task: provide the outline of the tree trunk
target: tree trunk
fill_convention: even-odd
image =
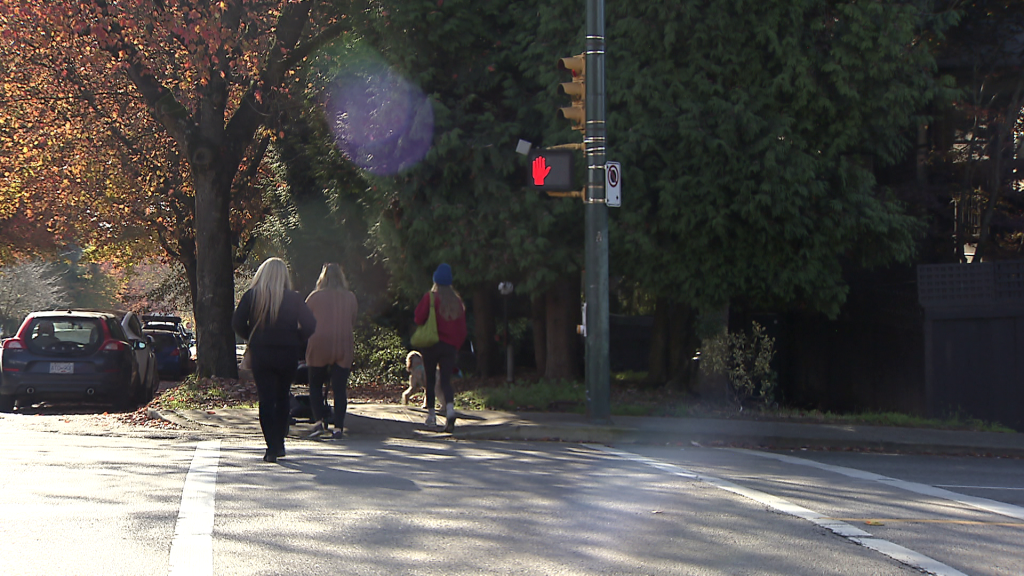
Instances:
[[[489,290],[486,285],[480,285],[474,290],[473,297],[474,327],[474,338],[478,376],[489,377],[494,375],[495,365],[495,323],[493,303],[494,297],[493,290]]]
[[[655,305],[654,323],[652,329],[648,362],[648,372],[646,382],[652,385],[659,386],[669,381],[669,345],[671,324],[669,320],[669,314],[670,306],[666,298],[658,298]]]
[[[564,278],[557,281],[546,293],[546,320],[547,334],[546,363],[544,377],[551,380],[566,379],[573,380],[579,377],[578,364],[575,352],[577,347],[576,342],[575,320],[580,313],[577,309],[578,297],[573,298],[573,290],[578,290],[576,280]]]
[[[687,304],[677,304],[672,307],[670,315],[669,358],[669,375],[668,384],[677,390],[686,391],[692,391],[697,386],[698,368],[697,363],[693,359],[700,346],[700,342],[696,332],[697,315],[695,310]]]
[[[230,177],[225,177],[215,169],[202,170],[193,168],[196,198],[195,226],[196,230],[196,270],[197,282],[195,308],[197,335],[197,374],[204,377],[213,376],[228,378],[237,378],[238,374],[231,321],[234,305],[233,266],[229,216],[230,204]]]
[[[531,299],[531,316],[534,341],[534,352],[536,372],[538,375],[543,376],[546,370],[547,346],[546,303],[545,295],[534,295]]]

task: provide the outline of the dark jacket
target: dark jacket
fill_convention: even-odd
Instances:
[[[249,341],[249,346],[254,348],[269,347],[301,347],[315,331],[316,319],[300,294],[290,290],[285,292],[276,322],[270,325],[263,324],[255,333],[251,333],[254,320],[252,316],[253,290],[249,289],[245,292],[233,314],[232,328],[238,336]]]

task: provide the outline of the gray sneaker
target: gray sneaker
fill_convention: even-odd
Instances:
[[[429,414],[425,421],[425,426],[431,427],[435,427],[437,426],[436,422],[436,418],[434,414]]]

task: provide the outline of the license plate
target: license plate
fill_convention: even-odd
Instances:
[[[55,362],[50,364],[50,374],[74,374],[74,363],[68,362]]]

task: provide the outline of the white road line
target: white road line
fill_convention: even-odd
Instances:
[[[944,488],[976,489],[1011,491],[1024,491],[1024,488],[1018,487],[987,486],[959,485],[945,485],[939,484],[935,487]]]
[[[220,440],[202,442],[198,444],[184,483],[180,508],[170,552],[169,576],[213,576],[212,532],[214,524],[215,506],[215,494],[219,460]]]
[[[740,449],[728,449],[733,451],[777,460],[786,463],[811,467],[859,479],[874,481],[911,492],[931,497],[953,501],[982,510],[1017,519],[1024,520],[1024,508],[990,499],[965,495],[929,485],[896,479],[873,473],[845,467],[826,464],[791,456]]]
[[[723,490],[731,492],[782,512],[804,519],[867,548],[874,550],[912,568],[937,576],[968,576],[963,573],[934,559],[894,543],[876,537],[861,529],[841,521],[831,519],[811,510],[769,494],[740,486],[732,482],[715,477],[695,473],[678,466],[631,453],[599,445],[586,445],[591,448],[626,459],[647,465],[669,473],[707,483]]]

